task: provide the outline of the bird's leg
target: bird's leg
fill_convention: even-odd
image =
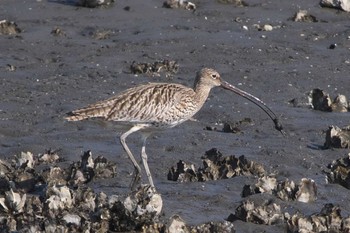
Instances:
[[[134,173],[134,177],[132,182],[131,185],[131,189],[134,190],[136,185],[139,183],[140,183],[141,177],[141,169],[134,157],[132,153],[126,143],[125,140],[128,136],[134,132],[135,132],[144,128],[146,127],[143,125],[136,125],[129,129],[128,131],[121,135],[120,140],[121,143],[124,149],[128,155],[133,164],[135,169]]]
[[[153,181],[149,167],[147,161],[147,155],[145,149],[146,145],[146,141],[149,135],[149,134],[144,133],[143,136],[143,143],[141,152],[141,156],[145,170],[147,177],[151,186],[152,187],[154,188],[155,187]]]

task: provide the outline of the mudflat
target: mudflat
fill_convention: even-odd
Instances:
[[[213,89],[205,105],[195,117],[197,121],[189,121],[172,129],[155,134],[149,138],[147,146],[148,161],[156,187],[163,200],[162,222],[177,214],[190,226],[212,221],[224,221],[246,198],[241,196],[243,186],[255,184],[258,178],[254,176],[238,176],[233,178],[202,182],[176,182],[167,180],[168,170],[180,160],[202,166],[202,156],[212,148],[216,148],[224,155],[241,156],[261,164],[269,174],[274,174],[279,182],[287,179],[299,183],[302,178],[313,179],[317,187],[317,200],[309,203],[294,201],[282,201],[272,194],[263,198],[270,201],[276,201],[283,206],[283,212],[288,212],[292,215],[298,211],[306,216],[320,211],[325,204],[330,203],[340,206],[342,217],[350,216],[349,190],[338,184],[329,184],[326,180],[327,166],[334,160],[348,156],[348,149],[324,149],[325,132],[330,125],[345,126],[349,123],[349,113],[341,113],[317,111],[308,106],[294,107],[289,101],[295,98],[304,99],[313,88],[319,88],[335,96],[340,93],[350,97],[349,66],[350,62],[349,51],[350,45],[349,14],[335,9],[320,7],[317,1],[246,1],[246,6],[206,0],[196,2],[196,11],[164,8],[162,1],[148,0],[139,1],[119,0],[108,7],[90,8],[75,6],[74,1],[22,1],[2,0],[0,4],[0,20],[14,21],[22,32],[10,35],[0,35],[0,160],[10,160],[13,155],[28,151],[38,154],[50,149],[59,150],[58,154],[63,158],[62,166],[79,160],[84,151],[91,150],[94,156],[101,155],[116,163],[117,177],[92,182],[88,184],[96,192],[121,195],[128,195],[133,167],[117,138],[121,133],[115,124],[93,121],[67,122],[63,119],[67,112],[110,97],[128,88],[149,82],[172,82],[192,86],[196,72],[203,67],[210,67],[219,71],[223,79],[260,98],[279,116],[286,132],[286,137],[276,131],[270,119],[256,106],[231,92],[220,89]],[[158,75],[133,73],[130,68],[133,62],[150,63],[163,60],[176,61],[179,69],[174,73],[161,71]],[[285,232],[285,223],[270,225],[259,224],[238,220],[233,222],[237,232]],[[316,18],[315,22],[295,22],[292,18],[300,10],[305,10]],[[128,137],[128,144],[136,156],[139,152],[142,144],[138,134]],[[238,124],[239,130],[234,133],[222,132],[223,123],[235,124],[247,118],[252,119],[246,124]]]

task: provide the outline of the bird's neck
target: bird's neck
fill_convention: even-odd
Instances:
[[[200,106],[203,105],[206,100],[207,99],[211,89],[213,89],[210,86],[201,84],[202,83],[197,83],[194,88],[195,93],[195,97],[198,102],[199,104],[200,102]]]

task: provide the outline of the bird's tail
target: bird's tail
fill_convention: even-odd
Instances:
[[[70,121],[79,121],[90,118],[105,118],[106,116],[106,112],[107,108],[105,106],[103,107],[98,107],[94,106],[96,107],[89,107],[77,110],[67,113],[68,116],[64,118],[67,120]]]

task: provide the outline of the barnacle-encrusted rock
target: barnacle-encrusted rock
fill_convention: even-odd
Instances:
[[[111,229],[115,231],[124,231],[139,230],[143,227],[153,225],[153,223],[158,221],[158,218],[161,212],[163,203],[160,194],[158,194],[154,188],[148,185],[139,187],[137,191],[132,192],[124,201],[121,201],[119,197],[115,196],[110,198],[109,202],[111,218]]]
[[[296,200],[302,202],[314,202],[317,198],[317,188],[315,183],[312,179],[302,178],[298,186],[292,181],[286,180],[278,183],[276,179],[273,174],[269,176],[263,176],[259,178],[257,183],[253,186],[247,185],[243,187],[242,196],[245,197],[258,193],[264,193],[273,194],[279,198],[286,201],[291,201]]]
[[[62,219],[63,219],[67,226],[68,225],[76,225],[74,226],[79,227],[81,224],[81,217],[79,215],[75,214],[66,213],[63,217]]]
[[[60,158],[58,154],[57,155],[57,151],[53,150],[49,149],[51,150],[46,151],[45,153],[41,154],[38,155],[38,160],[40,163],[44,163],[51,164],[59,161]]]
[[[14,192],[11,188],[10,191],[5,192],[5,196],[4,197],[0,197],[0,206],[2,207],[2,211],[6,212],[7,213],[14,213],[14,214],[23,212],[23,208],[25,204],[26,198],[26,194],[21,195],[20,193]]]
[[[117,171],[117,167],[116,164],[109,161],[104,157],[102,156],[98,156],[94,161],[94,173],[96,178],[111,178],[115,176]]]
[[[303,107],[305,106],[310,107],[316,110],[324,111],[329,112],[348,112],[349,110],[349,103],[346,96],[344,95],[339,94],[332,100],[329,94],[321,89],[316,88],[307,93],[307,99],[303,98],[305,97],[299,98],[295,98],[289,101],[289,103],[293,104],[294,107]]]
[[[222,4],[231,4],[237,7],[241,7],[248,6],[248,3],[244,2],[246,1],[238,0],[218,0],[216,1]]]
[[[317,88],[310,91],[309,96],[309,102],[310,102],[313,109],[317,110],[330,112],[332,110],[331,107],[332,101],[329,95],[329,94],[324,91]]]
[[[15,155],[15,167],[18,168],[34,168],[35,163],[33,154],[30,152],[21,152],[21,154],[19,155]]]
[[[0,35],[15,35],[21,32],[21,30],[17,25],[15,22],[5,20],[1,20],[0,23]]]
[[[214,148],[206,152],[205,156],[202,157],[203,162],[203,166],[196,171],[194,165],[189,165],[181,161],[177,164],[177,168],[173,167],[169,170],[168,177],[169,180],[184,182],[193,181],[202,181],[200,182],[211,180],[225,179],[230,178],[241,175],[253,175],[262,176],[265,172],[263,166],[253,161],[249,161],[243,155],[238,158],[233,155],[225,157],[215,148]]]
[[[327,176],[327,181],[330,183],[337,183],[343,186],[348,189],[350,189],[350,153],[347,157],[336,160],[334,160],[330,165],[329,163],[328,168],[331,170],[326,172]]]
[[[338,94],[333,101],[331,105],[332,112],[348,112],[349,110],[349,104],[346,96],[344,95]]]
[[[299,11],[295,13],[295,14],[292,18],[293,21],[298,22],[316,22],[318,21],[315,16],[312,15],[307,12],[307,10],[299,10]]]
[[[166,75],[173,74],[177,73],[179,66],[177,62],[176,61],[168,60],[165,60],[161,61],[157,61],[153,63],[138,63],[135,61],[131,64],[130,69],[133,74],[147,74],[153,76],[160,76],[160,72],[166,72]]]
[[[70,185],[77,186],[89,182],[94,178],[110,178],[115,176],[116,172],[116,167],[115,163],[110,162],[102,156],[97,157],[94,161],[91,151],[88,151],[83,154],[81,161],[76,162],[71,165],[69,169],[68,176],[68,181]]]
[[[73,201],[72,196],[70,190],[67,186],[57,186],[55,185],[47,189],[46,196],[46,202],[48,206],[49,210],[57,211],[58,210],[63,210],[67,208],[72,208]]]
[[[107,6],[109,6],[115,1],[113,0],[79,0],[78,5],[80,6],[92,8]]]
[[[347,12],[350,12],[350,2],[347,0],[321,0],[320,3],[321,6],[326,7],[335,8],[340,9]]]
[[[11,172],[12,169],[10,164],[6,161],[4,161],[0,159],[0,176],[3,176]]]
[[[302,178],[298,186],[293,181],[289,181],[288,179],[278,184],[278,185],[274,191],[274,194],[278,197],[283,200],[289,201],[296,200],[302,202],[312,202],[316,200],[317,198],[317,188],[315,183],[314,180],[306,178]]]
[[[217,232],[234,233],[235,231],[234,226],[230,221],[216,222],[210,222],[201,224],[197,226],[188,226],[185,222],[180,216],[176,215],[175,215],[170,218],[169,224],[167,226],[167,231],[165,232],[172,233],[194,233],[213,232]]]
[[[243,202],[236,209],[235,213],[235,217],[243,221],[250,222],[258,224],[272,225],[281,222],[283,222],[285,218],[283,213],[281,212],[281,208],[278,204],[274,203],[266,202],[261,204],[257,204],[253,201],[248,200]]]
[[[315,201],[317,198],[317,188],[315,183],[314,180],[305,178],[302,178],[301,181],[298,186],[298,189],[295,195],[295,198],[297,201],[306,203]]]
[[[198,226],[191,227],[191,233],[195,233],[212,232],[221,232],[230,233],[234,233],[236,232],[234,226],[231,222],[227,221],[222,221],[224,222],[211,222],[202,224]]]
[[[75,206],[79,206],[79,208],[83,211],[91,212],[95,211],[96,205],[96,201],[95,203],[96,197],[96,195],[91,188],[85,187],[79,187],[78,189],[73,192],[72,198]]]
[[[67,176],[66,171],[57,166],[54,166],[44,170],[42,173],[43,180],[44,180],[46,184],[50,187],[56,185],[60,186],[65,185],[67,185]]]
[[[156,192],[155,188],[148,186],[150,185],[146,185],[142,187],[136,192],[131,193],[124,201],[124,205],[126,209],[129,213],[138,216],[136,217],[140,217],[144,215],[150,215],[157,216],[161,213],[163,202],[162,204],[162,199],[160,195]]]
[[[344,232],[348,232],[350,228],[348,222],[350,218],[341,218],[341,211],[339,207],[332,204],[326,204],[318,214],[313,214],[309,216],[304,216],[300,214],[295,214],[287,221],[288,227],[288,232]]]
[[[181,160],[177,163],[176,167],[171,167],[168,173],[168,180],[183,182],[193,182],[198,181],[198,178],[196,172],[195,166],[192,164],[187,164]]]
[[[175,215],[171,217],[169,223],[167,227],[169,233],[188,233],[190,232],[186,225],[185,221],[178,215]]]
[[[168,0],[163,3],[163,7],[168,8],[181,8],[194,11],[196,10],[196,5],[194,3],[184,0]]]
[[[350,148],[350,126],[347,126],[343,128],[339,128],[338,126],[329,126],[328,130],[326,132],[326,140],[324,144],[324,147],[327,148]]]

